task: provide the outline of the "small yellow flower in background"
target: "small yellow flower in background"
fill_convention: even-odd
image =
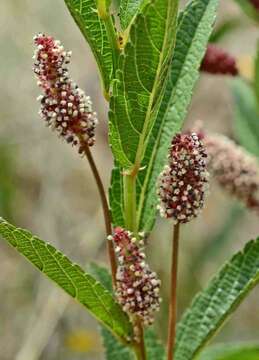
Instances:
[[[68,335],[65,340],[65,346],[71,350],[71,351],[84,353],[95,352],[99,352],[101,349],[101,345],[99,340],[99,336],[96,332],[90,331],[88,331],[84,329],[78,329]]]
[[[245,56],[240,56],[237,60],[237,67],[239,71],[240,76],[241,76],[247,80],[249,81],[253,81],[254,77],[254,60],[252,56],[248,55],[243,55]]]

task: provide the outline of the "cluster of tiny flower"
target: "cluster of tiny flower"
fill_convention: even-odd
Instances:
[[[250,2],[254,7],[256,10],[259,10],[259,0],[250,0]]]
[[[236,59],[224,50],[215,45],[211,44],[209,44],[206,51],[204,58],[201,65],[201,70],[208,73],[215,74],[230,75],[234,76],[238,75],[238,70],[236,62]]]
[[[70,61],[71,56],[71,52],[66,52],[58,40],[54,40],[51,36],[47,36],[43,34],[39,34],[34,37],[35,46],[37,46],[33,58],[35,59],[34,70],[38,80],[38,85],[43,89],[44,95],[39,96],[38,99],[41,103],[40,114],[50,128],[57,130],[60,136],[73,145],[78,146],[80,154],[84,150],[85,146],[92,146],[95,141],[95,129],[97,122],[96,114],[92,110],[92,104],[90,98],[86,96],[84,92],[70,79],[67,67]]]
[[[116,280],[116,294],[118,301],[122,306],[124,311],[128,313],[131,316],[138,316],[145,326],[153,323],[154,317],[153,319],[154,312],[159,310],[161,300],[159,296],[161,282],[157,277],[156,273],[151,271],[145,260],[145,255],[143,251],[143,247],[144,243],[143,238],[143,234],[140,234],[140,240],[138,240],[128,231],[121,228],[115,228],[113,235],[109,236],[108,239],[113,241],[115,246],[115,250],[118,260],[118,266]]]
[[[204,205],[205,194],[208,188],[208,181],[209,175],[206,169],[206,152],[201,142],[195,133],[189,134],[178,134],[173,138],[169,154],[169,163],[160,174],[158,184],[158,193],[160,200],[159,208],[161,216],[167,218],[172,218],[175,223],[186,223],[196,217]]]
[[[241,147],[237,145],[231,140],[223,135],[215,134],[201,134],[208,153],[208,165],[212,175],[213,175],[219,184],[231,194],[244,202],[247,207],[259,211],[259,165],[257,160],[255,157],[248,153]]]

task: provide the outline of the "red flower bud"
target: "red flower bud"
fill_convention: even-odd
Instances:
[[[92,146],[94,142],[95,129],[97,122],[96,114],[92,110],[92,104],[90,100],[78,86],[70,79],[67,67],[70,61],[71,52],[66,52],[58,40],[54,40],[51,36],[47,36],[39,33],[34,39],[35,44],[37,47],[34,56],[35,61],[34,66],[34,71],[38,80],[38,84],[42,89],[44,94],[37,98],[41,101],[40,115],[46,121],[47,125],[58,132],[60,136],[73,145],[77,145],[81,154],[85,146]]]
[[[249,0],[252,5],[253,5],[256,10],[259,10],[259,0]]]
[[[196,133],[190,134],[178,134],[173,138],[171,147],[169,153],[169,164],[166,165],[159,178],[159,183],[158,194],[160,198],[160,203],[159,208],[161,216],[174,219],[175,223],[186,223],[196,217],[204,205],[205,194],[208,187],[208,173],[206,170],[206,152]]]
[[[204,58],[201,65],[201,71],[206,72],[213,74],[217,74],[230,75],[234,76],[238,75],[238,71],[235,58],[233,57],[225,51],[217,46],[212,44],[209,44],[206,51]]]

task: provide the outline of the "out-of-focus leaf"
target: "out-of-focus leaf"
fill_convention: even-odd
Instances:
[[[235,135],[239,143],[246,149],[254,155],[259,156],[259,112],[257,106],[256,100],[253,89],[247,84],[241,80],[236,80],[233,84],[233,94],[235,103],[234,116],[235,114],[234,125]]]
[[[240,7],[246,15],[255,21],[259,23],[259,12],[252,4],[249,0],[235,0],[235,1]]]
[[[232,344],[234,345],[226,344],[222,344],[210,347],[201,354],[196,360],[259,360],[259,343],[253,344],[239,343],[241,344]]]
[[[256,241],[251,241],[247,244],[242,252],[238,252],[230,261],[226,263],[220,271],[210,282],[207,288],[198,294],[195,298],[189,309],[184,314],[177,328],[177,333],[175,355],[175,360],[193,360],[198,354],[211,339],[223,324],[230,316],[253,288],[259,283],[259,237]]]
[[[105,326],[117,336],[121,338],[126,339],[132,335],[132,326],[128,318],[121,308],[106,288],[104,287],[90,275],[82,270],[80,266],[72,262],[63,254],[49,244],[32,235],[29,231],[17,228],[1,218],[0,221],[0,235],[22,255],[26,257],[32,264],[64,290],[67,293],[74,298],[85,307]]]
[[[71,14],[85,38],[90,46],[92,51],[94,55],[100,71],[103,82],[104,88],[108,93],[113,69],[112,60],[112,50],[108,40],[106,29],[104,23],[98,16],[97,8],[95,0],[64,0]]]
[[[222,40],[228,35],[234,31],[234,30],[240,26],[240,19],[236,18],[230,18],[220,23],[217,27],[213,32],[210,38],[209,42],[212,43],[216,43]]]

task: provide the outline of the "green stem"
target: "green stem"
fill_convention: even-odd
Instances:
[[[137,231],[136,216],[136,176],[132,175],[125,175],[124,178],[124,196],[125,218],[125,224],[127,229],[131,231],[136,235]]]

